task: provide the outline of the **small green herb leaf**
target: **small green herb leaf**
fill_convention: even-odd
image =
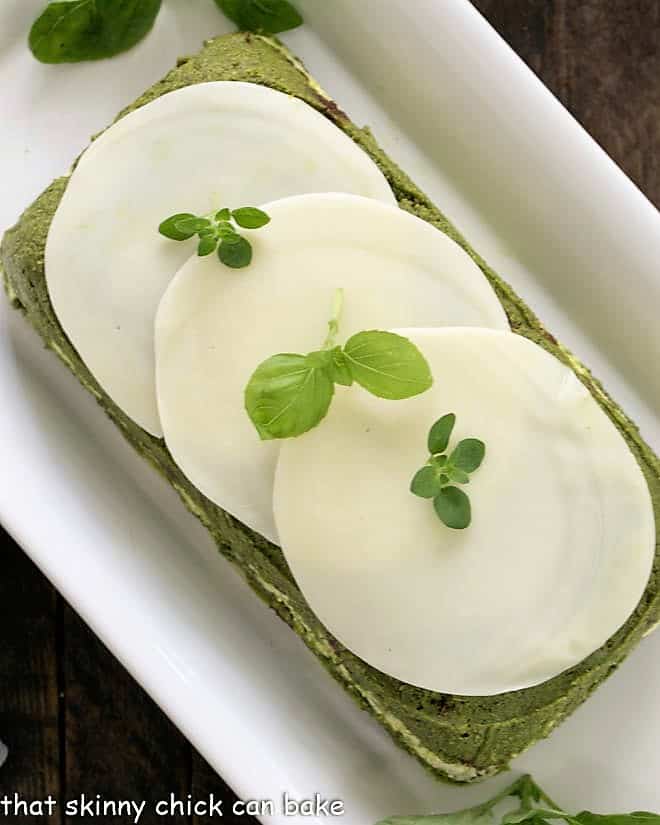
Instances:
[[[468,473],[475,471],[482,463],[485,453],[485,446],[483,442],[478,439],[472,438],[461,440],[450,455],[449,460],[453,466]]]
[[[343,350],[353,377],[359,384],[374,395],[391,400],[405,399],[419,394],[429,389],[433,381],[428,363],[418,348],[409,340],[395,333],[372,330],[358,333],[352,336],[345,345]]]
[[[463,491],[456,487],[448,486],[442,489],[435,497],[433,501],[435,512],[443,523],[448,527],[455,529],[464,529],[468,527],[471,521],[471,508],[469,498]]]
[[[410,491],[414,494],[423,498],[432,498],[440,492],[442,485],[440,478],[434,467],[427,465],[418,470],[413,478],[410,487]]]
[[[34,23],[29,34],[29,46],[34,56],[43,63],[75,62],[107,58],[129,49],[138,43],[151,30],[161,5],[161,0],[125,0],[121,2],[114,0],[65,0],[49,3]]]
[[[179,213],[169,217],[159,225],[158,230],[160,234],[172,240],[181,241],[187,240],[192,237],[197,232],[194,228],[190,230],[188,222],[197,218],[189,213]]]
[[[243,207],[232,211],[231,215],[237,224],[242,228],[255,229],[261,228],[270,222],[270,218],[266,213],[259,209],[252,207]]]
[[[334,393],[334,385],[325,368],[321,367],[307,356],[295,354],[277,354],[260,364],[251,377],[245,391],[245,408],[263,440],[293,437],[303,434],[317,425],[326,415]]]
[[[234,240],[234,241],[240,237],[234,228],[231,223],[222,221],[216,224],[216,232],[220,238]]]
[[[223,208],[216,213],[215,217],[216,221],[221,222],[226,222],[231,220],[231,211],[227,208]]]
[[[190,233],[189,237],[201,231],[205,231],[212,228],[209,220],[203,217],[199,217],[192,215],[194,216],[179,217],[175,222],[176,229],[182,233],[186,234]]]
[[[211,254],[215,251],[217,244],[217,240],[214,235],[201,237],[198,246],[197,252],[198,256],[206,256]]]
[[[266,34],[275,34],[298,27],[303,23],[303,19],[297,10],[286,0],[214,0],[222,12],[242,30]]]
[[[351,386],[353,382],[353,377],[351,373],[349,365],[343,352],[341,347],[337,346],[331,350],[331,360],[330,364],[331,376],[334,382],[346,386]]]
[[[454,483],[467,484],[469,483],[469,474],[459,468],[451,467],[448,469],[449,477]]]
[[[432,425],[428,437],[428,449],[431,454],[443,453],[447,448],[451,434],[455,424],[456,418],[455,414],[450,413],[443,416]]]
[[[252,248],[250,243],[245,239],[237,235],[232,235],[223,238],[218,249],[218,257],[224,264],[232,268],[243,268],[249,265],[252,259]]]
[[[427,443],[430,454],[427,465],[433,471],[439,490],[427,496],[434,498],[434,509],[439,518],[448,526],[455,529],[463,529],[470,525],[471,519],[471,507],[468,495],[452,484],[466,484],[470,482],[469,474],[480,466],[485,454],[485,444],[478,439],[470,438],[460,441],[449,457],[445,454],[456,420],[455,414],[450,413],[443,416],[433,424],[428,434]],[[417,490],[430,491],[434,488],[431,483],[431,474],[424,468],[414,476],[410,489],[414,494],[421,495]],[[530,778],[528,787],[524,776],[519,783],[520,792],[532,793],[535,786]],[[542,825],[540,821],[534,825]]]

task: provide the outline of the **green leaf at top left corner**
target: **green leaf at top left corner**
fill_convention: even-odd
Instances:
[[[31,27],[28,40],[31,51],[38,60],[45,63],[57,63],[76,62],[108,58],[130,49],[143,39],[153,26],[161,6],[161,0],[64,0],[49,3]]]

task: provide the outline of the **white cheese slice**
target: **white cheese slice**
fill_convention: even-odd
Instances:
[[[261,442],[244,408],[244,389],[253,371],[264,359],[281,352],[305,353],[320,348],[325,337],[335,289],[344,288],[344,305],[338,343],[360,330],[401,325],[458,324],[509,328],[504,311],[481,271],[460,247],[432,226],[395,207],[351,195],[328,194],[293,197],[264,206],[272,222],[250,236],[255,251],[250,267],[237,272],[221,265],[216,258],[193,258],[176,274],[161,303],[156,322],[157,399],[166,442],[176,462],[195,486],[216,503],[273,542],[277,539],[272,512],[272,489],[278,442]]]
[[[282,444],[274,491],[275,516],[283,550],[296,581],[317,616],[344,645],[375,668],[408,683],[435,691],[467,695],[491,695],[539,684],[578,663],[608,640],[632,613],[644,591],[653,564],[655,533],[650,495],[641,470],[621,435],[572,371],[530,341],[512,333],[473,329],[397,330],[412,339],[426,355],[436,380],[429,392],[404,402],[385,402],[355,388],[340,388],[323,426]],[[426,435],[432,423],[447,412],[457,413],[456,427],[449,446],[466,437],[481,438],[486,444],[486,458],[464,489],[472,501],[472,524],[465,530],[450,530],[437,519],[432,502],[409,493],[410,479],[427,458]]]
[[[195,249],[195,240],[179,243],[161,237],[156,230],[163,219],[179,212],[202,214],[224,207],[254,206],[281,197],[308,192],[345,191],[393,203],[394,197],[386,180],[367,154],[316,110],[294,97],[251,83],[213,82],[190,86],[165,95],[124,117],[95,140],[80,158],[49,230],[45,259],[48,290],[58,319],[91,372],[117,405],[139,425],[154,435],[161,435],[154,386],[153,325],[157,305],[171,277]]]

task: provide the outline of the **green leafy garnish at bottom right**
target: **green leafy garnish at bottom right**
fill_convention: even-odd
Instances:
[[[467,485],[470,480],[470,474],[479,468],[485,456],[485,444],[477,438],[469,438],[461,440],[448,456],[446,452],[456,419],[455,414],[450,413],[443,416],[432,425],[427,438],[427,444],[430,455],[426,464],[416,472],[410,484],[410,490],[413,494],[423,498],[433,499],[434,510],[439,519],[448,527],[455,529],[465,529],[470,525],[472,516],[469,496],[455,484]]]
[[[660,825],[660,815],[651,812],[637,811],[630,813],[597,814],[588,811],[584,811],[574,814],[564,810],[557,805],[534,780],[530,775],[524,775],[490,799],[485,802],[467,809],[452,812],[426,815],[391,816],[380,821],[377,825],[520,825],[524,823],[531,825],[558,825],[563,822],[567,825]]]

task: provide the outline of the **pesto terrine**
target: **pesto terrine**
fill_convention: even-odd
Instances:
[[[512,758],[554,729],[620,664],[628,652],[660,619],[657,556],[645,594],[627,623],[601,648],[576,666],[535,687],[485,697],[449,695],[415,687],[375,670],[340,644],[314,615],[298,589],[280,549],[219,508],[188,481],[162,441],[131,421],[101,388],[65,334],[53,310],[45,280],[44,253],[49,226],[69,181],[66,176],[55,181],[25,212],[16,226],[4,234],[1,255],[6,290],[13,305],[22,312],[49,347],[61,358],[134,446],[175,488],[190,511],[199,518],[212,535],[221,553],[238,567],[256,593],[290,625],[329,672],[367,712],[376,718],[398,743],[438,776],[465,783],[505,769]],[[533,313],[483,260],[442,213],[382,151],[368,129],[358,128],[317,84],[298,60],[274,39],[238,33],[209,41],[198,55],[183,59],[165,78],[148,90],[119,117],[179,88],[209,81],[240,81],[264,85],[303,100],[345,133],[373,159],[388,180],[399,206],[451,237],[469,254],[491,284],[515,333],[526,337],[571,368],[621,433],[645,476],[652,498],[656,524],[660,505],[660,477],[658,460],[633,424],[588,370],[543,327]]]

